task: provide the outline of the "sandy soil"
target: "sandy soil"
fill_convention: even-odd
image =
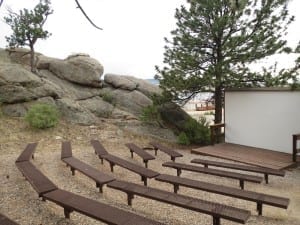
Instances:
[[[64,225],[68,224],[77,225],[104,224],[77,213],[72,213],[70,220],[64,218],[62,208],[50,202],[41,201],[31,186],[21,175],[14,162],[28,142],[39,142],[33,163],[58,186],[63,189],[145,216],[169,225],[212,225],[212,217],[141,197],[135,197],[133,201],[133,207],[127,206],[127,199],[124,193],[108,188],[104,185],[104,193],[100,195],[93,181],[79,173],[74,177],[60,159],[61,140],[71,140],[74,156],[100,170],[120,179],[142,184],[139,176],[129,171],[116,166],[115,172],[111,173],[107,161],[102,166],[100,161],[94,154],[89,141],[93,138],[100,140],[107,150],[111,153],[138,164],[143,165],[142,160],[137,156],[130,158],[130,153],[124,144],[132,141],[140,147],[146,147],[151,138],[135,135],[121,130],[107,122],[103,122],[100,126],[86,127],[72,125],[61,122],[58,127],[45,131],[36,131],[31,129],[20,119],[10,119],[1,117],[0,123],[0,212],[8,216],[23,225]],[[257,216],[256,205],[251,202],[181,187],[179,193],[244,209],[250,210],[252,215],[247,223],[253,225],[300,225],[300,219],[299,212],[300,208],[300,168],[289,170],[284,178],[271,176],[269,185],[245,183],[245,189],[270,194],[287,197],[291,200],[287,210],[264,205],[263,216]],[[238,187],[238,181],[190,172],[183,172],[183,177],[236,187]],[[155,160],[149,161],[149,168],[164,173],[175,175],[177,171],[162,167],[162,163],[171,160],[166,154],[159,152]],[[149,186],[170,191],[174,190],[171,185],[153,180],[149,180]],[[200,157],[192,154],[187,150],[177,150],[185,156],[175,161],[189,163],[191,159]],[[221,220],[222,225],[238,224],[225,220]],[[155,152],[149,151],[153,156]]]

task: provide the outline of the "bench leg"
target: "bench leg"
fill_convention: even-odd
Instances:
[[[244,180],[241,180],[239,181],[241,189],[244,190]]]
[[[145,168],[148,168],[148,160],[144,160],[145,166]]]
[[[75,169],[71,167],[71,171],[73,176],[75,175]]]
[[[103,164],[103,157],[102,159],[99,155],[99,159],[101,160],[101,164]]]
[[[99,188],[99,192],[102,193],[103,193],[103,185],[101,185],[98,183],[96,183],[96,187]]]
[[[174,184],[174,193],[176,193],[176,195],[179,189],[179,185],[178,184]]]
[[[32,154],[31,158],[34,159],[34,154]]]
[[[144,182],[144,186],[147,186],[147,177],[141,176],[141,180]]]
[[[114,164],[110,162],[111,173],[112,171],[113,173],[113,170]]]
[[[65,218],[70,219],[70,212],[71,214],[73,210],[67,209],[69,208],[64,208],[64,212]]]
[[[131,152],[131,158],[133,158],[133,151],[129,151]]]
[[[268,174],[264,174],[264,176],[266,184],[270,183],[268,181]]]
[[[180,176],[182,171],[181,170],[180,168],[177,168],[177,176]]]
[[[259,215],[261,216],[262,214],[262,210],[263,206],[262,208],[262,203],[258,202],[257,203],[257,210]]]
[[[132,200],[134,199],[134,195],[131,193],[127,193],[128,201],[128,205],[132,206]]]
[[[221,224],[220,221],[220,217],[213,217],[213,225],[220,225]]]
[[[156,157],[157,155],[157,153],[158,149],[156,148],[154,148],[155,154]]]
[[[205,166],[203,167],[208,168],[208,165],[206,164],[203,165]]]
[[[171,159],[174,163],[175,161],[175,157],[172,157],[171,155]]]

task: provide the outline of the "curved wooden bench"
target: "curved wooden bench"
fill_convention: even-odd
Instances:
[[[170,175],[162,174],[155,178],[156,180],[173,184],[174,188],[174,193],[177,193],[179,189],[179,186],[182,186],[191,188],[204,191],[223,195],[241,199],[256,202],[259,215],[262,215],[263,204],[281,208],[287,209],[290,201],[288,198],[279,197],[251,191],[242,190],[221,185],[218,185],[210,183],[189,179]]]
[[[18,158],[17,158],[16,162],[18,162],[29,161],[31,158],[34,159],[34,153],[38,143],[29,143],[25,148]]]
[[[103,222],[110,225],[163,225],[162,223],[143,217],[127,211],[96,201],[73,193],[63,190],[59,189],[45,194],[43,196],[45,199],[55,203],[64,208],[64,213],[66,218],[70,218],[70,213],[76,211],[87,216]]]
[[[140,156],[143,160],[144,164],[145,162],[145,167],[148,168],[148,162],[149,160],[153,160],[156,158],[152,156],[152,155],[148,153],[144,150],[140,148],[136,145],[133,143],[129,143],[125,144],[129,149],[131,153],[131,158],[133,158],[133,153],[135,153]]]
[[[147,178],[153,178],[159,175],[160,174],[152,170],[133,163],[118,157],[110,154],[102,156],[104,159],[109,162],[111,168],[111,172],[113,172],[113,167],[116,165],[120,166],[133,172],[140,175],[141,176],[141,180],[143,181],[145,186],[147,186]]]
[[[175,158],[180,157],[184,156],[183,155],[165,146],[155,142],[150,142],[149,144],[153,146],[155,151],[155,155],[157,155],[157,153],[158,149],[163,152],[169,155],[170,157],[171,155],[171,160],[174,161],[175,161]]]
[[[204,167],[208,168],[208,166],[212,166],[226,168],[238,170],[253,172],[260,173],[264,174],[265,180],[268,185],[268,177],[269,175],[282,176],[282,177],[285,176],[285,171],[268,168],[260,167],[256,167],[252,166],[244,165],[229,163],[222,162],[216,161],[207,160],[199,159],[194,159],[190,161],[192,162],[190,163],[195,163],[204,165]]]
[[[177,170],[177,176],[180,176],[182,170],[184,170],[201,173],[208,174],[216,176],[224,177],[239,180],[241,189],[244,189],[244,181],[252,182],[256,183],[260,183],[262,182],[262,178],[257,176],[243,174],[226,171],[213,169],[196,166],[187,164],[172,162],[167,162],[162,164],[164,167],[168,167],[173,168]]]
[[[128,200],[128,205],[132,205],[132,200],[134,197],[134,195],[138,195],[147,198],[163,202],[184,208],[198,212],[207,214],[213,216],[213,225],[220,225],[220,218],[240,223],[246,223],[246,222],[250,216],[250,211],[240,209],[233,207],[211,202],[198,199],[187,196],[176,194],[162,190],[148,187],[124,181],[117,180],[108,184],[107,186],[124,192],[127,194]]]

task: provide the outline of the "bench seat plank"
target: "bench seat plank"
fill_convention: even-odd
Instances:
[[[211,166],[226,168],[238,170],[260,173],[265,174],[266,182],[267,184],[268,182],[268,175],[283,176],[281,177],[285,176],[285,171],[281,170],[278,170],[269,168],[257,167],[245,165],[236,164],[232,163],[228,163],[215,161],[199,159],[194,159],[190,161],[193,163],[202,164],[206,167]]]
[[[146,168],[123,159],[113,155],[109,154],[103,156],[105,160],[107,160],[110,164],[111,170],[113,173],[113,166],[116,165],[120,166],[131,171],[140,175],[141,176],[145,186],[147,185],[147,178],[153,178],[159,175],[159,173],[150,169]]]
[[[182,157],[183,155],[169,148],[168,148],[165,146],[155,142],[150,142],[149,144],[153,146],[155,151],[155,155],[157,155],[157,151],[158,149],[163,152],[169,155],[170,157],[171,155],[171,160],[174,161],[175,161],[176,156],[177,157]]]
[[[243,174],[232,172],[214,169],[213,169],[202,167],[187,164],[172,162],[167,162],[162,164],[165,167],[170,167],[176,169],[177,169],[177,176],[179,176],[181,172],[181,170],[185,170],[189,171],[196,172],[213,175],[223,177],[231,178],[240,180],[240,185],[243,190],[244,188],[244,181],[252,182],[256,183],[260,183],[262,182],[262,178],[257,176]]]
[[[20,162],[16,163],[17,168],[20,170],[23,175],[29,182],[38,194],[41,198],[43,194],[54,190],[57,189],[57,186],[43,174],[30,162],[29,162],[23,161],[25,162]]]
[[[131,205],[134,195],[138,195],[147,198],[167,203],[184,208],[203,213],[207,214],[212,216],[214,220],[214,224],[220,224],[220,218],[226,219],[240,223],[245,223],[250,216],[250,212],[246,210],[239,209],[234,207],[228,206],[223,205],[187,196],[176,194],[162,190],[148,187],[128,182],[116,180],[107,185],[108,187],[116,189],[127,193],[128,197],[128,204]]]
[[[62,148],[61,155],[61,159],[72,157],[72,152],[71,143],[69,141],[65,141],[63,142],[62,143]]]
[[[230,187],[194,180],[186,178],[179,177],[165,174],[161,174],[155,178],[156,180],[169,183],[174,185],[174,192],[177,193],[179,186],[183,186],[204,191],[219,194],[237,198],[254,202],[258,204],[265,204],[281,208],[287,209],[290,201],[288,198],[279,197],[251,191],[242,190]],[[262,215],[262,211],[260,211],[259,214]]]
[[[147,164],[149,160],[154,160],[155,158],[155,157],[148,153],[144,150],[140,148],[136,145],[133,143],[128,143],[124,145],[129,148],[129,149],[131,153],[131,157],[133,158],[133,152],[134,152],[142,158],[144,163],[145,163],[145,167],[147,168]]]
[[[91,140],[91,143],[94,149],[96,156],[97,154],[100,160],[101,158],[101,162],[103,165],[103,156],[108,154],[108,153],[102,144],[97,140]]]
[[[127,211],[90,199],[74,194],[70,192],[59,189],[45,194],[42,196],[47,200],[51,201],[61,206],[65,209],[65,214],[67,218],[72,211],[76,211],[90,217],[108,224],[117,225],[131,225],[135,224],[142,225],[163,225],[162,223],[154,221]]]
[[[16,162],[19,162],[28,161],[32,158],[33,160],[34,156],[34,153],[38,143],[29,143],[25,148],[18,158],[17,158]]]
[[[102,193],[102,186],[107,183],[112,181],[116,179],[113,177],[100,171],[85,163],[81,161],[74,157],[68,157],[70,158],[65,158],[61,160],[71,167],[72,174],[74,175],[76,170],[80,171],[82,173],[92,179],[96,182],[96,186],[99,187],[100,192]]]
[[[19,224],[10,219],[4,215],[0,213],[0,225],[19,225]]]

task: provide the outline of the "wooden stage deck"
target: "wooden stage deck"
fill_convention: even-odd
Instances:
[[[279,152],[263,149],[245,146],[227,143],[221,143],[223,144],[218,144],[199,148],[190,150],[194,154],[199,154],[209,156],[226,159],[234,161],[262,167],[270,168],[275,169],[282,169],[292,167],[296,165],[292,160],[292,154],[285,153]],[[298,156],[298,163],[300,158]]]

